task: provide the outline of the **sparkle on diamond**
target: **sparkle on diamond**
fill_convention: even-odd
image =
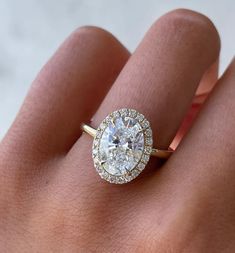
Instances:
[[[111,174],[116,176],[120,176],[125,174],[133,169],[137,165],[140,160],[143,153],[144,147],[144,135],[141,127],[139,123],[136,119],[129,117],[120,116],[112,120],[106,128],[103,133],[100,141],[99,150],[99,159],[102,165],[107,172]]]

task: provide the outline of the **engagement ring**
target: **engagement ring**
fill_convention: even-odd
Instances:
[[[161,150],[152,147],[153,143],[152,130],[149,121],[140,113],[133,109],[121,109],[111,113],[102,121],[97,130],[85,124],[81,126],[82,130],[90,135],[94,138],[92,149],[92,156],[96,170],[101,177],[102,178],[111,183],[121,184],[129,182],[138,176],[145,168],[151,156],[154,156],[162,159],[166,159],[174,152],[170,148],[167,150]]]

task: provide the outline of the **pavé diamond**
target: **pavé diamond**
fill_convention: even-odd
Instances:
[[[100,127],[96,134],[96,140],[93,144],[93,155],[94,163],[97,169],[97,158],[99,163],[99,169],[96,170],[101,176],[103,178],[113,183],[125,183],[135,178],[140,172],[134,170],[138,166],[138,170],[143,170],[145,166],[142,163],[141,167],[137,165],[142,162],[147,162],[149,158],[151,149],[151,143],[148,147],[146,141],[145,125],[149,126],[149,122],[145,119],[144,127],[141,123],[142,118],[138,112],[134,110],[121,109],[107,116],[101,124],[102,128]],[[104,177],[108,173],[110,177]],[[151,140],[152,136],[146,137]],[[105,127],[103,122],[106,122]]]

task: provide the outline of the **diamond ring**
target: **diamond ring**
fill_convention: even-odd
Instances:
[[[150,156],[155,156],[166,160],[173,152],[170,148],[167,150],[160,150],[152,147],[153,143],[152,132],[149,121],[140,113],[133,109],[121,109],[111,113],[102,121],[97,130],[83,123],[81,127],[84,132],[85,132],[94,137],[92,149],[92,156],[95,167],[100,177],[111,183],[121,184],[129,182],[138,176],[143,171],[149,160]]]

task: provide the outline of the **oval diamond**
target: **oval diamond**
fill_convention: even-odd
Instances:
[[[93,145],[93,155],[94,163],[99,174],[104,178],[103,174],[106,174],[105,179],[113,183],[124,183],[130,181],[138,175],[143,168],[137,165],[141,162],[146,164],[149,158],[150,154],[149,152],[145,153],[146,151],[151,149],[151,143],[147,145],[146,140],[152,139],[152,136],[146,136],[144,132],[152,130],[150,128],[146,129],[138,118],[139,113],[134,110],[121,109],[107,116],[99,126]],[[144,120],[148,123],[148,127],[150,123],[145,119]],[[148,148],[146,150],[146,144]],[[107,172],[109,175],[107,178]]]

